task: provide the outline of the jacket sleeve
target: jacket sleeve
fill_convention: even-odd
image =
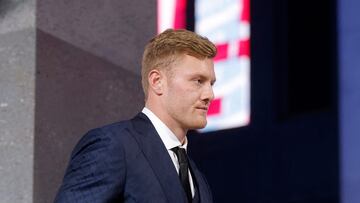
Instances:
[[[96,130],[89,131],[79,142],[74,149],[67,169],[64,176],[63,182],[54,201],[56,203],[70,203],[74,202],[81,203],[89,202],[93,203],[118,202],[123,202],[123,196],[125,181],[126,167],[126,163],[124,150],[120,141],[112,132],[103,132],[102,129],[94,129]]]

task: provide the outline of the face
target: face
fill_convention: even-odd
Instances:
[[[214,65],[212,59],[206,59],[200,60],[194,57],[186,55],[176,62],[165,76],[165,86],[163,94],[162,105],[167,115],[166,123],[173,127],[179,127],[185,130],[192,129],[197,129],[205,127],[207,122],[206,117],[210,102],[213,100],[214,96],[212,87],[215,81]]]

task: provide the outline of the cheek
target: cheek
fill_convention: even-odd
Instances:
[[[200,97],[199,91],[190,84],[186,82],[176,82],[174,81],[173,83],[169,85],[168,92],[168,97],[171,104],[178,108],[178,110],[184,111],[188,111],[192,109],[190,107],[196,104]]]

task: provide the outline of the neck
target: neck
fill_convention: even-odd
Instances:
[[[187,133],[187,129],[185,129],[180,126],[175,124],[175,121],[174,123],[170,117],[169,119],[169,115],[163,112],[161,108],[158,107],[158,105],[154,105],[147,101],[144,106],[150,110],[171,130],[182,144],[186,143],[185,142],[185,138]]]

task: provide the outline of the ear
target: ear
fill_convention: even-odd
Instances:
[[[162,95],[163,93],[163,88],[164,78],[161,71],[157,70],[158,69],[154,69],[150,71],[148,75],[149,89],[157,95]]]

